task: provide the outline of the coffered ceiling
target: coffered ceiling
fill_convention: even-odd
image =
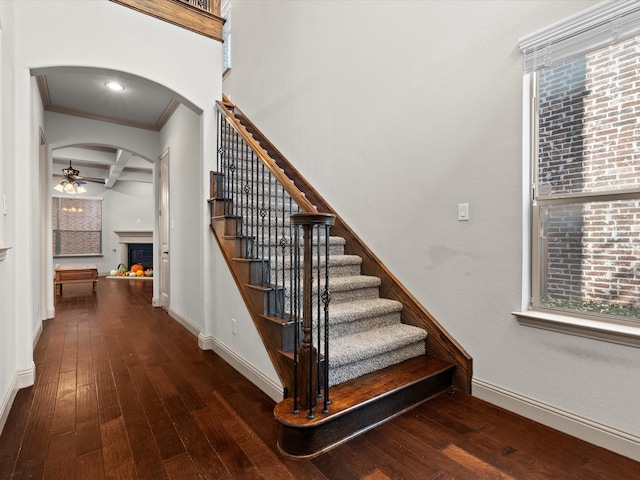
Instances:
[[[43,106],[46,111],[85,118],[153,131],[159,131],[181,103],[181,99],[173,92],[165,87],[145,79],[124,73],[105,69],[74,67],[57,67],[31,71],[36,78]],[[61,170],[69,166],[70,160],[75,169],[80,170],[80,176],[87,180],[105,184],[108,189],[118,181],[152,182],[152,165],[144,159],[110,146],[77,145],[73,147],[53,150],[53,175],[58,179],[61,175]],[[114,91],[106,87],[106,82],[117,82],[124,86],[124,91]]]

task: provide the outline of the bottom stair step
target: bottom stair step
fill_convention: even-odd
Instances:
[[[318,398],[318,406],[314,410],[314,418],[308,418],[308,411],[301,411],[297,414],[293,414],[293,398],[288,398],[277,404],[274,410],[275,419],[280,423],[280,433],[278,447],[283,454],[295,458],[312,458],[420,404],[452,388],[455,365],[424,355],[334,386],[330,390],[329,414],[322,413],[322,398]]]

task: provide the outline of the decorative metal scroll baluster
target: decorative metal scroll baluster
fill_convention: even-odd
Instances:
[[[293,357],[294,381],[292,385],[295,411],[304,410],[311,417],[319,398],[324,395],[323,412],[327,412],[330,403],[328,380],[329,354],[329,267],[330,229],[335,217],[329,214],[304,213],[265,163],[221,112],[219,118],[218,162],[216,176],[216,200],[223,200],[225,216],[234,217],[237,228],[236,236],[242,240],[240,253],[246,258],[262,262],[261,275],[256,280],[273,291],[269,314],[278,316],[293,323]]]
[[[330,402],[328,383],[329,360],[328,356],[329,322],[329,230],[335,219],[335,215],[316,213],[298,213],[291,215],[291,223],[296,227],[295,234],[297,241],[293,244],[296,251],[294,257],[299,263],[302,256],[302,279],[298,278],[294,284],[300,285],[298,297],[302,295],[302,309],[297,309],[294,321],[301,333],[300,346],[296,360],[299,366],[295,375],[294,411],[300,409],[308,411],[307,418],[314,418],[314,408],[317,404],[316,397],[322,396],[320,390],[324,390],[324,400],[323,413],[327,413]],[[299,229],[303,229],[303,254],[300,253]],[[314,330],[314,320],[318,339],[316,348],[313,340]],[[314,280],[314,255],[317,255],[316,280]],[[320,240],[320,231],[321,227],[326,237],[324,244]],[[314,319],[313,304],[318,304],[317,315]],[[324,304],[324,315],[320,315],[320,303]],[[300,277],[300,269],[294,269],[294,274]],[[319,353],[323,352],[324,360],[320,362]],[[323,339],[324,349],[322,349],[319,339]],[[321,270],[325,271],[324,280],[320,274]],[[317,240],[314,247],[314,230]],[[320,253],[324,247],[324,258]],[[322,387],[319,383],[322,378]]]
[[[211,1],[209,0],[179,0],[182,2],[193,6],[198,8],[199,9],[207,12],[214,13],[216,13],[211,11]]]

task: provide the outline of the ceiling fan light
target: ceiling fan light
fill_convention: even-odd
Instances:
[[[126,88],[121,84],[117,82],[109,81],[105,83],[105,85],[106,87],[114,91],[122,91]]]
[[[75,194],[77,193],[75,189],[73,184],[69,183],[67,183],[64,187],[64,192],[68,194]]]
[[[87,191],[82,185],[78,185],[77,188],[77,193],[85,193]]]
[[[55,186],[54,189],[59,192],[64,192],[64,182],[61,182],[61,183]]]

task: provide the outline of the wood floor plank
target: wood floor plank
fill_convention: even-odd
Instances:
[[[76,465],[75,469],[76,473],[76,478],[79,479],[103,480],[105,476],[103,457],[101,450],[97,450],[81,456],[76,457]]]
[[[52,417],[47,417],[30,418],[28,423],[15,466],[14,475],[14,479],[23,479],[32,478],[36,479],[43,478],[45,462],[48,451],[49,437],[51,427]]]
[[[441,452],[448,457],[457,463],[474,472],[479,477],[488,480],[516,480],[510,475],[508,475],[489,464],[471,454],[458,446],[451,444],[444,448]]]
[[[23,442],[30,415],[32,405],[34,400],[35,387],[23,389],[17,392],[14,402],[10,410],[9,415],[0,437],[0,460],[17,457]]]
[[[78,357],[77,362],[77,385],[86,385],[95,383],[95,368],[93,362],[93,357],[89,349],[89,353]]]
[[[416,436],[404,430],[393,423],[387,423],[380,426],[377,430],[376,435],[382,435],[385,439],[393,442],[410,452],[424,463],[428,465],[435,466],[439,469],[439,474],[447,474],[454,478],[475,480],[478,475],[478,471],[442,453],[447,448],[451,447],[451,444],[447,444],[443,449],[435,449],[427,443],[423,441],[420,435]],[[487,479],[494,477],[487,477]]]
[[[364,477],[362,477],[362,480],[391,480],[388,476],[384,475],[379,469],[376,469],[375,471],[368,475]],[[442,477],[438,477],[439,480]]]
[[[98,406],[100,409],[115,405],[118,403],[118,398],[114,379],[109,360],[101,360],[94,364],[96,379],[96,384],[98,399]]]
[[[391,478],[399,478],[417,480],[423,480],[436,478],[439,472],[426,466],[419,465],[413,457],[407,462],[404,454],[399,456],[392,451],[387,450],[386,445],[380,438],[372,438],[373,436],[362,435],[350,441],[352,447],[370,458],[376,458],[376,464],[378,469],[383,473]]]
[[[73,371],[61,372],[56,395],[51,431],[52,435],[55,435],[75,430],[76,400],[76,371],[72,370]]]
[[[203,409],[193,413],[194,417],[199,426],[211,445],[218,454],[222,462],[230,474],[232,478],[240,478],[255,479],[262,478],[256,467],[247,456],[240,446],[234,441],[232,435],[223,428],[215,414],[208,409]]]
[[[339,478],[342,480],[359,480],[360,477],[352,471],[349,464],[344,464],[330,452],[312,460],[311,461],[319,471],[323,473],[328,479]]]
[[[156,365],[152,365],[145,367],[150,380],[159,398],[163,399],[178,395],[178,391],[164,371],[163,367]]]
[[[143,412],[139,412],[125,417],[124,419],[128,437],[137,471],[138,477],[142,479],[157,480],[168,479],[160,453],[155,441],[152,431]]]
[[[165,468],[170,479],[173,480],[196,479],[201,478],[193,460],[188,454],[184,454],[177,457],[164,461]]]
[[[520,480],[626,480],[640,478],[640,463],[579,440],[459,392],[442,395],[312,460],[292,460],[280,454],[277,447],[278,426],[273,417],[274,402],[214,352],[199,350],[196,338],[163,310],[151,307],[152,282],[134,287],[127,281],[100,280],[97,294],[68,286],[63,299],[56,299],[56,318],[43,323],[43,330],[34,351],[36,385],[18,391],[0,439],[0,478],[13,480],[54,478],[101,479],[167,478],[171,479],[228,478],[301,479],[318,480],[351,479],[384,480],[406,478],[449,480],[484,480],[488,478],[514,478]]]
[[[162,401],[158,400],[149,404],[145,404],[145,412],[152,429],[155,440],[160,452],[161,458],[166,460],[185,453],[186,449]]]
[[[53,480],[55,479],[66,480],[75,477],[75,463],[76,458],[75,441],[75,432],[71,431],[58,435],[52,436],[48,450],[44,474],[45,478]]]
[[[14,470],[17,457],[8,457],[0,460],[0,479],[11,479],[13,475]]]
[[[198,428],[197,424],[187,408],[182,401],[181,397],[171,397],[163,401],[163,402],[186,448],[194,462],[199,472],[206,478],[222,478],[229,475],[226,468],[216,452],[212,448],[203,432]]]
[[[95,451],[102,449],[101,429],[99,419],[96,417],[89,420],[76,424],[75,437],[76,435],[76,452],[79,457]]]
[[[123,417],[117,414],[115,409],[108,407],[100,410],[101,424],[101,434],[103,441],[103,450],[102,448],[105,474],[105,478],[137,478],[134,459],[129,441],[127,435]]]
[[[340,464],[344,465],[359,478],[364,478],[376,471],[376,462],[369,458],[361,454],[351,447],[348,442],[337,447],[329,452]]]
[[[102,448],[100,425],[98,413],[98,409],[97,388],[95,384],[89,384],[85,385],[78,385],[76,393],[76,446],[77,456],[81,456]]]
[[[294,478],[291,473],[278,462],[278,457],[247,425],[236,412],[219,393],[215,392],[205,398],[210,411],[215,417],[219,423],[244,452],[265,478]],[[316,469],[307,467],[305,472],[297,472],[296,478],[313,478],[314,473],[319,473]],[[302,468],[305,464],[300,464]]]

